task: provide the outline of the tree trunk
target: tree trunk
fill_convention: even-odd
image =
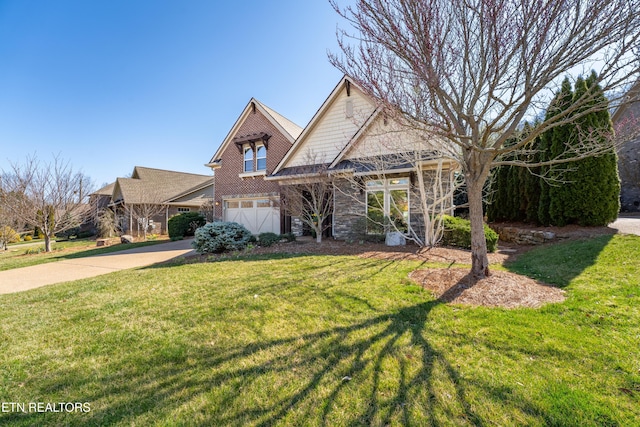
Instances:
[[[465,180],[467,187],[467,192],[469,207],[469,215],[471,231],[471,244],[472,266],[471,273],[474,277],[479,279],[484,278],[490,275],[487,251],[486,238],[484,232],[483,189],[490,172],[494,155],[492,152],[469,149],[465,154],[466,166]]]
[[[486,241],[484,230],[483,212],[482,199],[483,195],[482,191],[484,182],[474,182],[467,179],[467,186],[469,209],[469,215],[471,230],[471,235],[472,275],[477,278],[483,278],[490,275]]]
[[[322,227],[318,227],[315,229],[316,237],[316,243],[321,243],[322,239]]]
[[[51,237],[46,233],[44,234],[45,252],[47,252],[47,253],[52,251],[51,242]]]

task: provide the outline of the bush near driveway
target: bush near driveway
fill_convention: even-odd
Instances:
[[[215,222],[204,225],[196,230],[194,240],[192,244],[198,253],[218,253],[228,251],[232,251],[245,249],[253,237],[250,231],[240,224],[233,222]]]
[[[172,240],[181,239],[187,236],[193,236],[197,228],[205,225],[206,221],[203,215],[198,212],[185,212],[171,217],[168,221],[168,230],[169,236]]]

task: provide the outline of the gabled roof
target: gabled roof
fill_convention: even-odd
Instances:
[[[113,194],[113,190],[115,186],[116,182],[113,182],[99,189],[92,193],[91,194],[91,195],[110,196]]]
[[[213,177],[209,177],[209,179],[201,184],[198,185],[192,188],[190,188],[183,192],[175,195],[167,200],[167,202],[173,202],[178,199],[184,197],[188,195],[212,186],[214,185],[214,179]]]
[[[615,123],[622,118],[626,111],[633,106],[640,102],[640,79],[634,83],[624,96],[624,102],[616,108],[611,117],[612,122]]]
[[[232,142],[238,131],[250,113],[256,110],[261,112],[282,134],[292,145],[301,133],[303,129],[274,110],[268,107],[254,98],[251,99],[223,141],[218,149],[209,162],[204,166],[215,167],[226,149]]]
[[[192,192],[207,185],[212,185],[212,176],[157,169],[136,166],[131,178],[119,178],[116,180],[113,192],[113,198],[117,198],[128,204],[153,203],[163,203],[181,196],[186,193]]]
[[[273,175],[277,174],[281,169],[285,168],[287,164],[304,145],[308,137],[316,126],[321,122],[326,113],[331,107],[345,88],[348,92],[355,88],[364,93],[362,89],[354,83],[350,77],[345,75],[341,79],[307,125],[295,142],[291,148],[286,154],[274,170]],[[349,146],[352,140],[361,133],[363,129],[371,122],[378,109],[376,108],[368,119],[360,126],[355,134],[347,142],[346,146]],[[329,159],[333,165],[336,159]],[[342,147],[341,154],[347,148]]]

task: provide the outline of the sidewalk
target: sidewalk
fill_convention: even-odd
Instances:
[[[627,214],[625,215],[621,214],[616,221],[608,225],[611,228],[616,229],[619,233],[640,235],[640,214]]]
[[[121,251],[112,253],[50,263],[4,271],[0,271],[0,294],[15,293],[48,285],[87,278],[122,270],[146,266],[167,261],[194,252],[191,246],[192,239],[177,241]]]

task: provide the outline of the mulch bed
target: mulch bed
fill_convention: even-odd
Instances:
[[[477,306],[513,308],[524,307],[537,308],[545,304],[561,302],[566,298],[563,290],[541,283],[527,277],[504,271],[493,271],[491,276],[480,280],[473,278],[466,269],[422,269],[413,271],[409,275],[410,279],[432,292],[441,302]]]

